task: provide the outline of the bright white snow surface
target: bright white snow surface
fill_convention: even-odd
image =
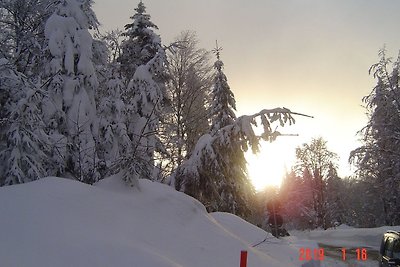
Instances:
[[[115,176],[101,181],[94,187],[75,181],[52,177],[25,184],[0,188],[0,256],[1,266],[61,267],[66,266],[83,267],[96,266],[162,267],[166,266],[201,267],[226,267],[239,266],[240,250],[248,250],[248,267],[275,266],[299,266],[303,263],[298,261],[298,245],[289,240],[282,241],[274,238],[262,230],[232,215],[223,213],[207,214],[204,206],[194,199],[176,191],[167,186],[146,180],[140,180],[140,190],[126,186],[119,177]],[[267,235],[267,241],[252,249],[251,245],[263,240]],[[317,261],[313,266],[320,266]]]

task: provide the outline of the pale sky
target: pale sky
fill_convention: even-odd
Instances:
[[[168,45],[182,30],[192,30],[197,32],[202,48],[210,50],[214,48],[216,39],[223,48],[222,55],[229,84],[237,102],[237,115],[250,114],[265,108],[286,107],[294,111],[314,116],[314,119],[298,117],[295,127],[287,128],[285,132],[299,134],[299,137],[283,137],[275,144],[277,152],[289,168],[294,156],[294,148],[314,137],[322,136],[327,141],[330,150],[339,154],[340,162],[339,174],[346,175],[351,173],[347,161],[350,151],[358,146],[356,134],[367,122],[361,99],[370,93],[376,83],[368,73],[369,67],[378,60],[377,52],[385,44],[391,57],[396,58],[400,45],[400,0],[255,0],[251,1],[235,0],[143,0],[145,5],[155,24],[160,28],[159,33],[164,44]],[[103,30],[122,29],[124,25],[132,21],[128,18],[134,14],[139,0],[96,0],[94,8]],[[263,154],[269,154],[267,145]]]

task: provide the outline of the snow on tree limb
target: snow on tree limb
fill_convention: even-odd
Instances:
[[[231,147],[239,144],[243,152],[251,148],[254,153],[258,152],[260,139],[272,142],[281,134],[276,130],[272,130],[271,124],[278,121],[282,125],[290,124],[289,125],[296,123],[292,115],[311,117],[307,115],[291,111],[286,108],[277,108],[273,109],[265,109],[252,115],[245,115],[238,118],[233,123],[222,128],[213,134],[206,134],[201,137],[197,143],[195,148],[190,157],[180,166],[175,174],[175,180],[178,184],[177,189],[185,192],[186,186],[195,186],[203,183],[199,180],[207,176],[206,173],[218,173],[225,168],[224,163],[225,160],[220,158],[219,150]],[[263,129],[262,135],[256,135],[252,127],[257,127],[256,117],[261,117]]]
[[[384,224],[391,225],[400,223],[400,216],[398,212],[400,205],[396,197],[399,193],[400,175],[400,152],[399,148],[400,132],[400,108],[399,79],[400,56],[393,64],[390,58],[386,57],[386,49],[384,48],[379,51],[379,62],[372,65],[369,71],[377,81],[375,86],[369,95],[363,98],[363,101],[366,105],[368,120],[367,125],[358,133],[362,135],[363,145],[351,152],[349,161],[357,167],[356,172],[361,181],[365,181],[372,185],[373,189],[368,194],[368,206],[374,206],[379,205],[384,207],[384,212],[377,213],[377,224]]]
[[[0,59],[0,89],[1,101],[0,114],[1,118],[0,123],[0,159],[3,164],[0,168],[0,185],[7,185],[23,183],[35,180],[46,175],[45,164],[46,158],[43,150],[44,142],[43,123],[41,113],[41,102],[43,98],[43,92],[36,86],[29,82],[25,76],[17,71],[6,59]]]

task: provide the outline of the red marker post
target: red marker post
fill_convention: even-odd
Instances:
[[[247,267],[247,255],[248,255],[247,251],[241,251],[240,263],[240,267]]]

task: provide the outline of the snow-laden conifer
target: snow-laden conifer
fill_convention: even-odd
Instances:
[[[131,145],[131,141],[128,136],[126,125],[126,108],[121,97],[121,91],[124,86],[121,80],[117,77],[111,77],[107,82],[107,89],[100,102],[98,110],[99,116],[99,143],[98,148],[99,156],[104,164],[105,172],[112,167],[120,157],[127,154]]]
[[[96,116],[96,107],[94,93],[98,84],[95,70],[92,60],[92,38],[88,28],[96,27],[98,23],[90,7],[91,1],[63,0],[56,7],[54,12],[47,21],[45,29],[47,65],[44,77],[46,81],[45,88],[48,94],[48,98],[45,102],[45,120],[48,124],[48,130],[51,134],[53,144],[56,149],[53,153],[53,161],[56,166],[55,170],[63,175],[67,172],[75,178],[84,182],[91,183],[98,179],[96,168],[97,160],[95,139],[97,138],[98,124]]]
[[[114,170],[122,172],[122,176],[125,181],[132,186],[137,185],[138,178],[142,178],[153,179],[156,172],[155,165],[155,152],[162,149],[161,143],[158,136],[158,128],[162,115],[162,109],[165,103],[166,95],[165,89],[166,73],[165,69],[166,59],[165,49],[162,46],[160,37],[153,32],[151,28],[157,29],[156,25],[150,22],[150,16],[145,13],[145,5],[140,1],[138,8],[134,9],[138,12],[132,17],[134,23],[125,25],[126,31],[124,35],[128,38],[122,42],[121,53],[118,60],[120,64],[119,69],[122,73],[122,77],[127,85],[123,93],[123,100],[125,104],[127,136],[131,144],[127,149],[127,153],[119,158],[117,162],[114,166]]]
[[[42,106],[43,92],[29,81],[24,75],[19,73],[6,59],[2,58],[0,60],[0,151],[0,186],[30,182],[46,176],[45,164],[47,157],[43,150],[45,144],[44,124],[42,118]]]
[[[213,97],[211,111],[212,120],[211,133],[213,134],[217,132],[221,128],[231,124],[236,120],[235,109],[236,111],[236,103],[233,92],[232,92],[228,83],[227,78],[223,71],[224,64],[220,58],[219,50],[217,50],[217,61],[213,64],[216,71],[213,90],[212,93]]]
[[[133,22],[125,25],[125,31],[123,34],[127,39],[122,42],[121,49],[122,51],[118,59],[121,64],[121,70],[126,80],[126,85],[133,77],[137,68],[141,65],[145,64],[151,60],[159,50],[159,45],[161,41],[158,35],[154,33],[153,29],[159,29],[150,19],[150,15],[146,13],[146,8],[142,1],[140,1],[137,8],[135,8],[136,13],[131,18]]]
[[[157,134],[164,101],[165,101],[164,75],[165,61],[165,50],[159,43],[159,48],[156,55],[147,63],[138,67],[129,86],[129,91],[133,92],[133,96],[127,104],[127,124],[128,136],[132,142],[132,146],[130,152],[121,161],[120,167],[125,170],[124,179],[130,184],[136,184],[137,178],[146,178],[151,179],[155,171],[155,167],[154,154],[156,150],[161,150],[161,144]]]

